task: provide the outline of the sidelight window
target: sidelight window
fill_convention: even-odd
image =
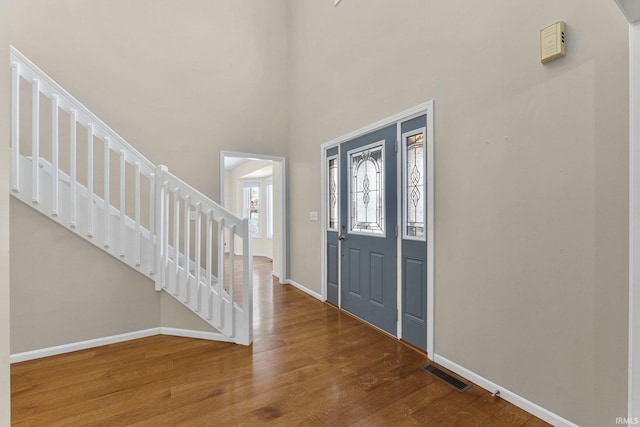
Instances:
[[[328,218],[329,230],[338,230],[338,158],[335,156],[328,159],[328,191],[327,198]]]
[[[421,129],[416,132],[409,133],[403,135],[403,197],[404,213],[403,217],[404,227],[404,237],[409,239],[424,240],[425,236],[425,203],[426,199],[425,188],[425,165],[426,161],[425,154],[425,130]]]

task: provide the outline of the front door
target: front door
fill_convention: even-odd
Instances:
[[[397,165],[396,141],[397,126],[394,124],[340,144],[340,181],[339,238],[341,242],[341,305],[343,309],[393,335],[397,334]]]

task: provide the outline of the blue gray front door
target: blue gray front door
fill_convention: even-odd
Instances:
[[[344,143],[340,147],[341,204],[340,215],[341,263],[342,267],[341,290],[342,308],[390,334],[396,335],[397,329],[397,199],[395,190],[397,185],[397,164],[395,146],[397,131],[396,126],[392,125]]]
[[[328,209],[327,246],[327,300],[371,324],[424,350],[427,346],[427,309],[426,178],[426,115],[393,124],[342,143],[327,150],[327,205]]]

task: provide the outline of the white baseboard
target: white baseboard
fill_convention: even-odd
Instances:
[[[317,293],[294,281],[290,279],[285,280],[287,281],[281,283],[283,283],[288,284],[315,298],[321,301],[325,301],[321,294]]]
[[[499,397],[551,424],[557,427],[577,427],[579,426],[518,395],[459,365],[435,353],[434,362],[444,367],[492,393],[499,391]]]
[[[268,258],[268,259],[273,260],[272,256],[264,253],[257,252],[253,252],[253,255],[254,257],[257,256]]]
[[[279,283],[284,284],[288,283],[287,282],[281,274],[276,272],[277,271],[272,271],[272,276],[276,278],[277,279]]]
[[[10,355],[10,363],[15,363],[42,358],[72,352],[136,339],[143,338],[160,334],[160,328],[154,328],[122,334],[67,344],[52,347],[20,353]]]
[[[10,364],[16,363],[83,350],[116,343],[158,335],[166,335],[193,338],[225,342],[232,342],[222,334],[209,332],[189,330],[165,327],[158,327],[149,329],[89,340],[67,344],[36,350],[13,354],[10,357]]]
[[[229,338],[224,335],[219,333],[200,331],[189,330],[166,327],[160,327],[160,334],[165,335],[201,339],[214,341],[229,342],[233,342]]]

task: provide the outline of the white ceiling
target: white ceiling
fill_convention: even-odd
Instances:
[[[640,20],[640,0],[616,0],[619,6],[620,7],[630,23],[634,23]]]
[[[233,157],[225,156],[224,159],[224,169],[227,170],[233,169],[245,163],[255,159],[248,158],[244,157]]]
[[[273,174],[273,167],[274,166],[271,165],[264,167],[244,175],[240,178],[246,179],[244,178],[263,178],[274,175]]]

